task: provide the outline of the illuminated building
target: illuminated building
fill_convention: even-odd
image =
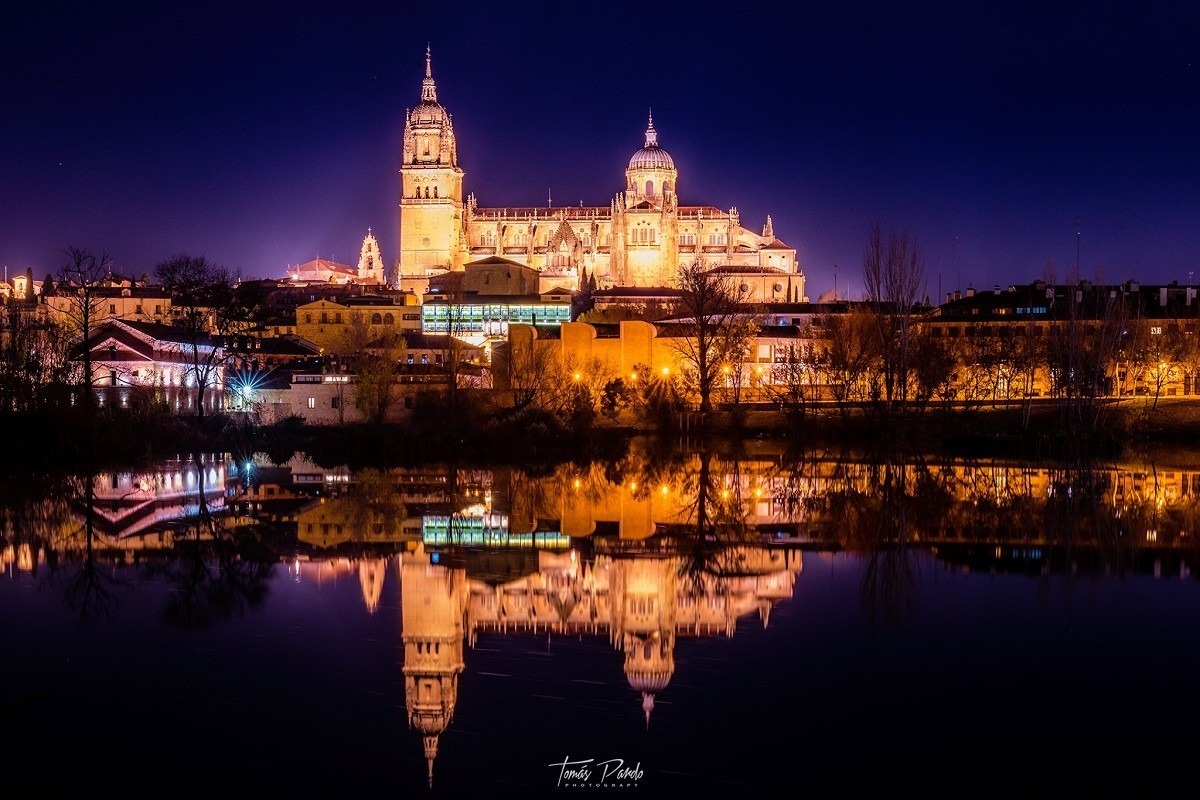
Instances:
[[[607,205],[512,208],[484,207],[464,191],[464,171],[457,159],[457,143],[450,113],[439,103],[428,50],[419,104],[406,114],[400,173],[398,286],[424,294],[431,277],[462,269],[470,262],[496,256],[517,261],[538,271],[542,290],[554,287],[576,288],[594,279],[596,288],[673,285],[678,268],[699,261],[705,268],[720,267],[735,277],[744,271],[771,294],[763,300],[804,300],[804,276],[797,262],[796,251],[776,238],[770,216],[759,234],[742,226],[736,208],[725,210],[709,205],[681,205],[678,193],[679,172],[671,155],[660,146],[652,117],[648,119],[643,146],[632,154],[625,170],[624,187]]]
[[[75,347],[72,356],[77,368],[82,369],[83,347],[91,352],[92,380],[98,404],[125,408],[139,400],[150,399],[163,402],[173,411],[194,412],[199,381],[205,381],[204,400],[207,412],[216,412],[224,407],[225,348],[222,340],[204,334],[192,341],[176,327],[154,323],[111,319],[92,328],[90,338]],[[202,365],[199,374],[195,365],[197,360]],[[212,364],[206,371],[204,364]]]

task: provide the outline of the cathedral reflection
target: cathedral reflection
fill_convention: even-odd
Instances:
[[[357,574],[368,611],[376,609],[391,562],[400,580],[405,699],[409,725],[422,736],[431,779],[439,738],[453,719],[459,678],[467,664],[463,648],[473,646],[482,632],[505,634],[548,633],[605,636],[622,656],[625,676],[638,697],[648,726],[656,694],[666,688],[675,672],[674,651],[678,638],[693,636],[733,636],[739,619],[757,616],[766,627],[772,605],[791,597],[795,580],[803,565],[802,551],[796,547],[744,546],[729,555],[738,565],[737,573],[704,576],[700,581],[683,580],[685,560],[656,553],[584,556],[580,549],[537,552],[527,572],[500,583],[472,573],[467,559],[417,543],[411,550],[389,557],[311,561],[296,565],[301,579],[328,580],[336,573]]]

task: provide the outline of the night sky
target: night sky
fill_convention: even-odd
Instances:
[[[110,254],[117,271],[138,277],[175,252],[201,255],[245,277],[283,277],[288,266],[318,257],[353,264],[369,227],[390,263],[398,253],[398,170],[404,113],[418,102],[428,43],[440,102],[453,117],[466,188],[486,206],[607,205],[622,187],[628,157],[642,145],[648,110],[678,169],[681,204],[738,208],[744,226],[759,231],[769,213],[777,236],[796,249],[813,298],[836,285],[841,294],[860,295],[862,251],[872,222],[913,236],[924,254],[928,294],[1029,281],[1075,275],[1099,281],[1200,282],[1200,3],[938,3],[518,2],[362,3],[350,1],[263,6],[223,3],[24,4],[0,26],[0,261],[9,276],[32,267],[38,280],[63,266],[68,245]]]

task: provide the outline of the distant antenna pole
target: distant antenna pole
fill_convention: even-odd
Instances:
[[[834,267],[834,301],[836,302],[838,298],[837,287],[837,273],[838,267],[835,262]]]
[[[955,256],[956,278],[956,289],[961,291],[961,265],[962,263],[960,245],[960,238],[957,234],[955,237]]]
[[[548,208],[552,207],[551,190],[549,186],[548,188],[548,192],[547,196],[548,200]]]

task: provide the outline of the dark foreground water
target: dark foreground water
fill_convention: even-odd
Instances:
[[[903,620],[873,622],[864,605],[865,558],[806,551],[791,597],[772,607],[766,626],[756,613],[738,621],[732,633],[679,637],[674,646],[674,670],[648,715],[608,634],[483,633],[463,650],[452,720],[438,739],[431,792],[454,798],[470,789],[596,792],[606,788],[568,789],[557,763],[592,760],[593,784],[611,759],[628,767],[607,791],[651,793],[687,788],[734,792],[782,785],[826,794],[827,788],[978,791],[984,785],[1153,785],[1159,776],[1187,774],[1194,760],[1200,693],[1200,586],[1177,576],[1053,576],[966,573],[923,554],[911,557],[914,579]],[[173,586],[128,568],[113,569],[114,599],[109,618],[81,627],[58,587],[37,576],[12,572],[0,582],[0,648],[4,662],[0,728],[8,771],[53,791],[67,787],[137,787],[156,796],[234,792],[290,793],[376,791],[411,796],[430,792],[424,742],[406,714],[401,582],[394,562],[388,564],[376,609],[367,609],[358,572],[319,577],[279,566],[269,578],[261,605],[207,630],[179,631],[163,623]]]
[[[821,797],[904,791],[906,796],[994,796],[996,792],[1115,790],[1155,793],[1192,784],[1200,706],[1200,585],[1193,575],[1198,470],[1127,465],[1083,472],[1025,465],[926,464],[895,469],[821,461],[798,465],[766,457],[756,464],[684,461],[664,470],[566,469],[553,476],[436,471],[365,475],[292,464],[289,480],[245,481],[235,464],[208,464],[212,506],[224,522],[206,530],[175,524],[194,516],[192,471],[185,461],[150,472],[97,476],[91,481],[92,536],[80,539],[80,506],[55,494],[7,509],[0,587],[0,748],[6,776],[42,796],[84,791],[152,796],[494,796],[783,792]],[[258,549],[222,550],[216,543],[252,530]],[[689,524],[698,497],[712,506]]]

